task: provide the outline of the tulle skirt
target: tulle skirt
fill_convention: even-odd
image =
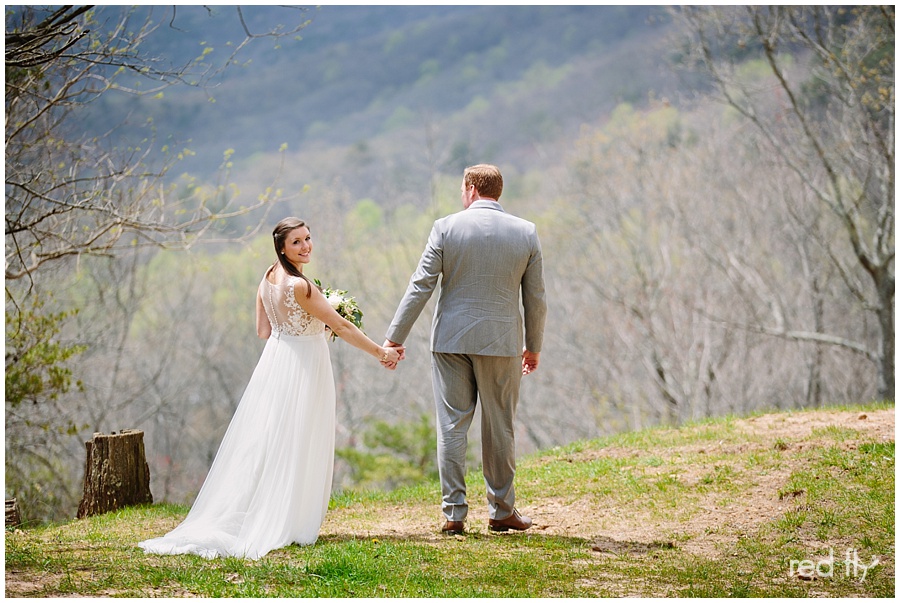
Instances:
[[[273,334],[269,339],[227,430],[204,483],[188,515],[180,525],[163,537],[143,541],[138,544],[146,553],[167,554],[195,554],[206,558],[225,557],[259,558],[271,551],[293,543],[311,544],[316,541],[327,510],[333,475],[335,419],[335,390],[331,363],[325,335],[295,336]]]

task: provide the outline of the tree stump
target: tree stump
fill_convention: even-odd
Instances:
[[[5,501],[5,527],[14,527],[21,524],[21,517],[17,499],[9,499]]]
[[[85,442],[87,456],[85,470],[83,498],[79,505],[77,517],[81,518],[113,511],[126,506],[145,503],[152,503],[153,499],[150,489],[150,476],[149,467],[146,461],[142,430],[121,430],[118,435],[114,432],[110,435],[94,433],[92,440]]]

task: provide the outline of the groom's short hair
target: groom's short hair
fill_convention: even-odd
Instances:
[[[467,167],[464,172],[464,182],[466,186],[473,185],[482,197],[499,200],[503,189],[503,180],[499,168],[493,165],[487,164],[479,164],[473,166]]]

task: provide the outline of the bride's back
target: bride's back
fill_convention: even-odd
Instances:
[[[260,283],[260,294],[273,334],[282,334],[294,336],[306,336],[324,333],[325,329],[325,324],[305,311],[299,304],[295,291],[303,295],[308,284],[303,278],[285,274],[283,271],[270,269]]]

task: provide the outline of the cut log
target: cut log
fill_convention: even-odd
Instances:
[[[105,513],[127,506],[146,503],[152,503],[153,499],[150,489],[150,472],[146,460],[142,430],[121,430],[118,435],[114,432],[109,435],[95,433],[90,441],[86,441],[86,457],[83,498],[79,505],[77,516],[79,518]]]
[[[21,516],[18,504],[17,499],[9,499],[5,501],[5,525],[7,528],[17,526],[21,524]]]

